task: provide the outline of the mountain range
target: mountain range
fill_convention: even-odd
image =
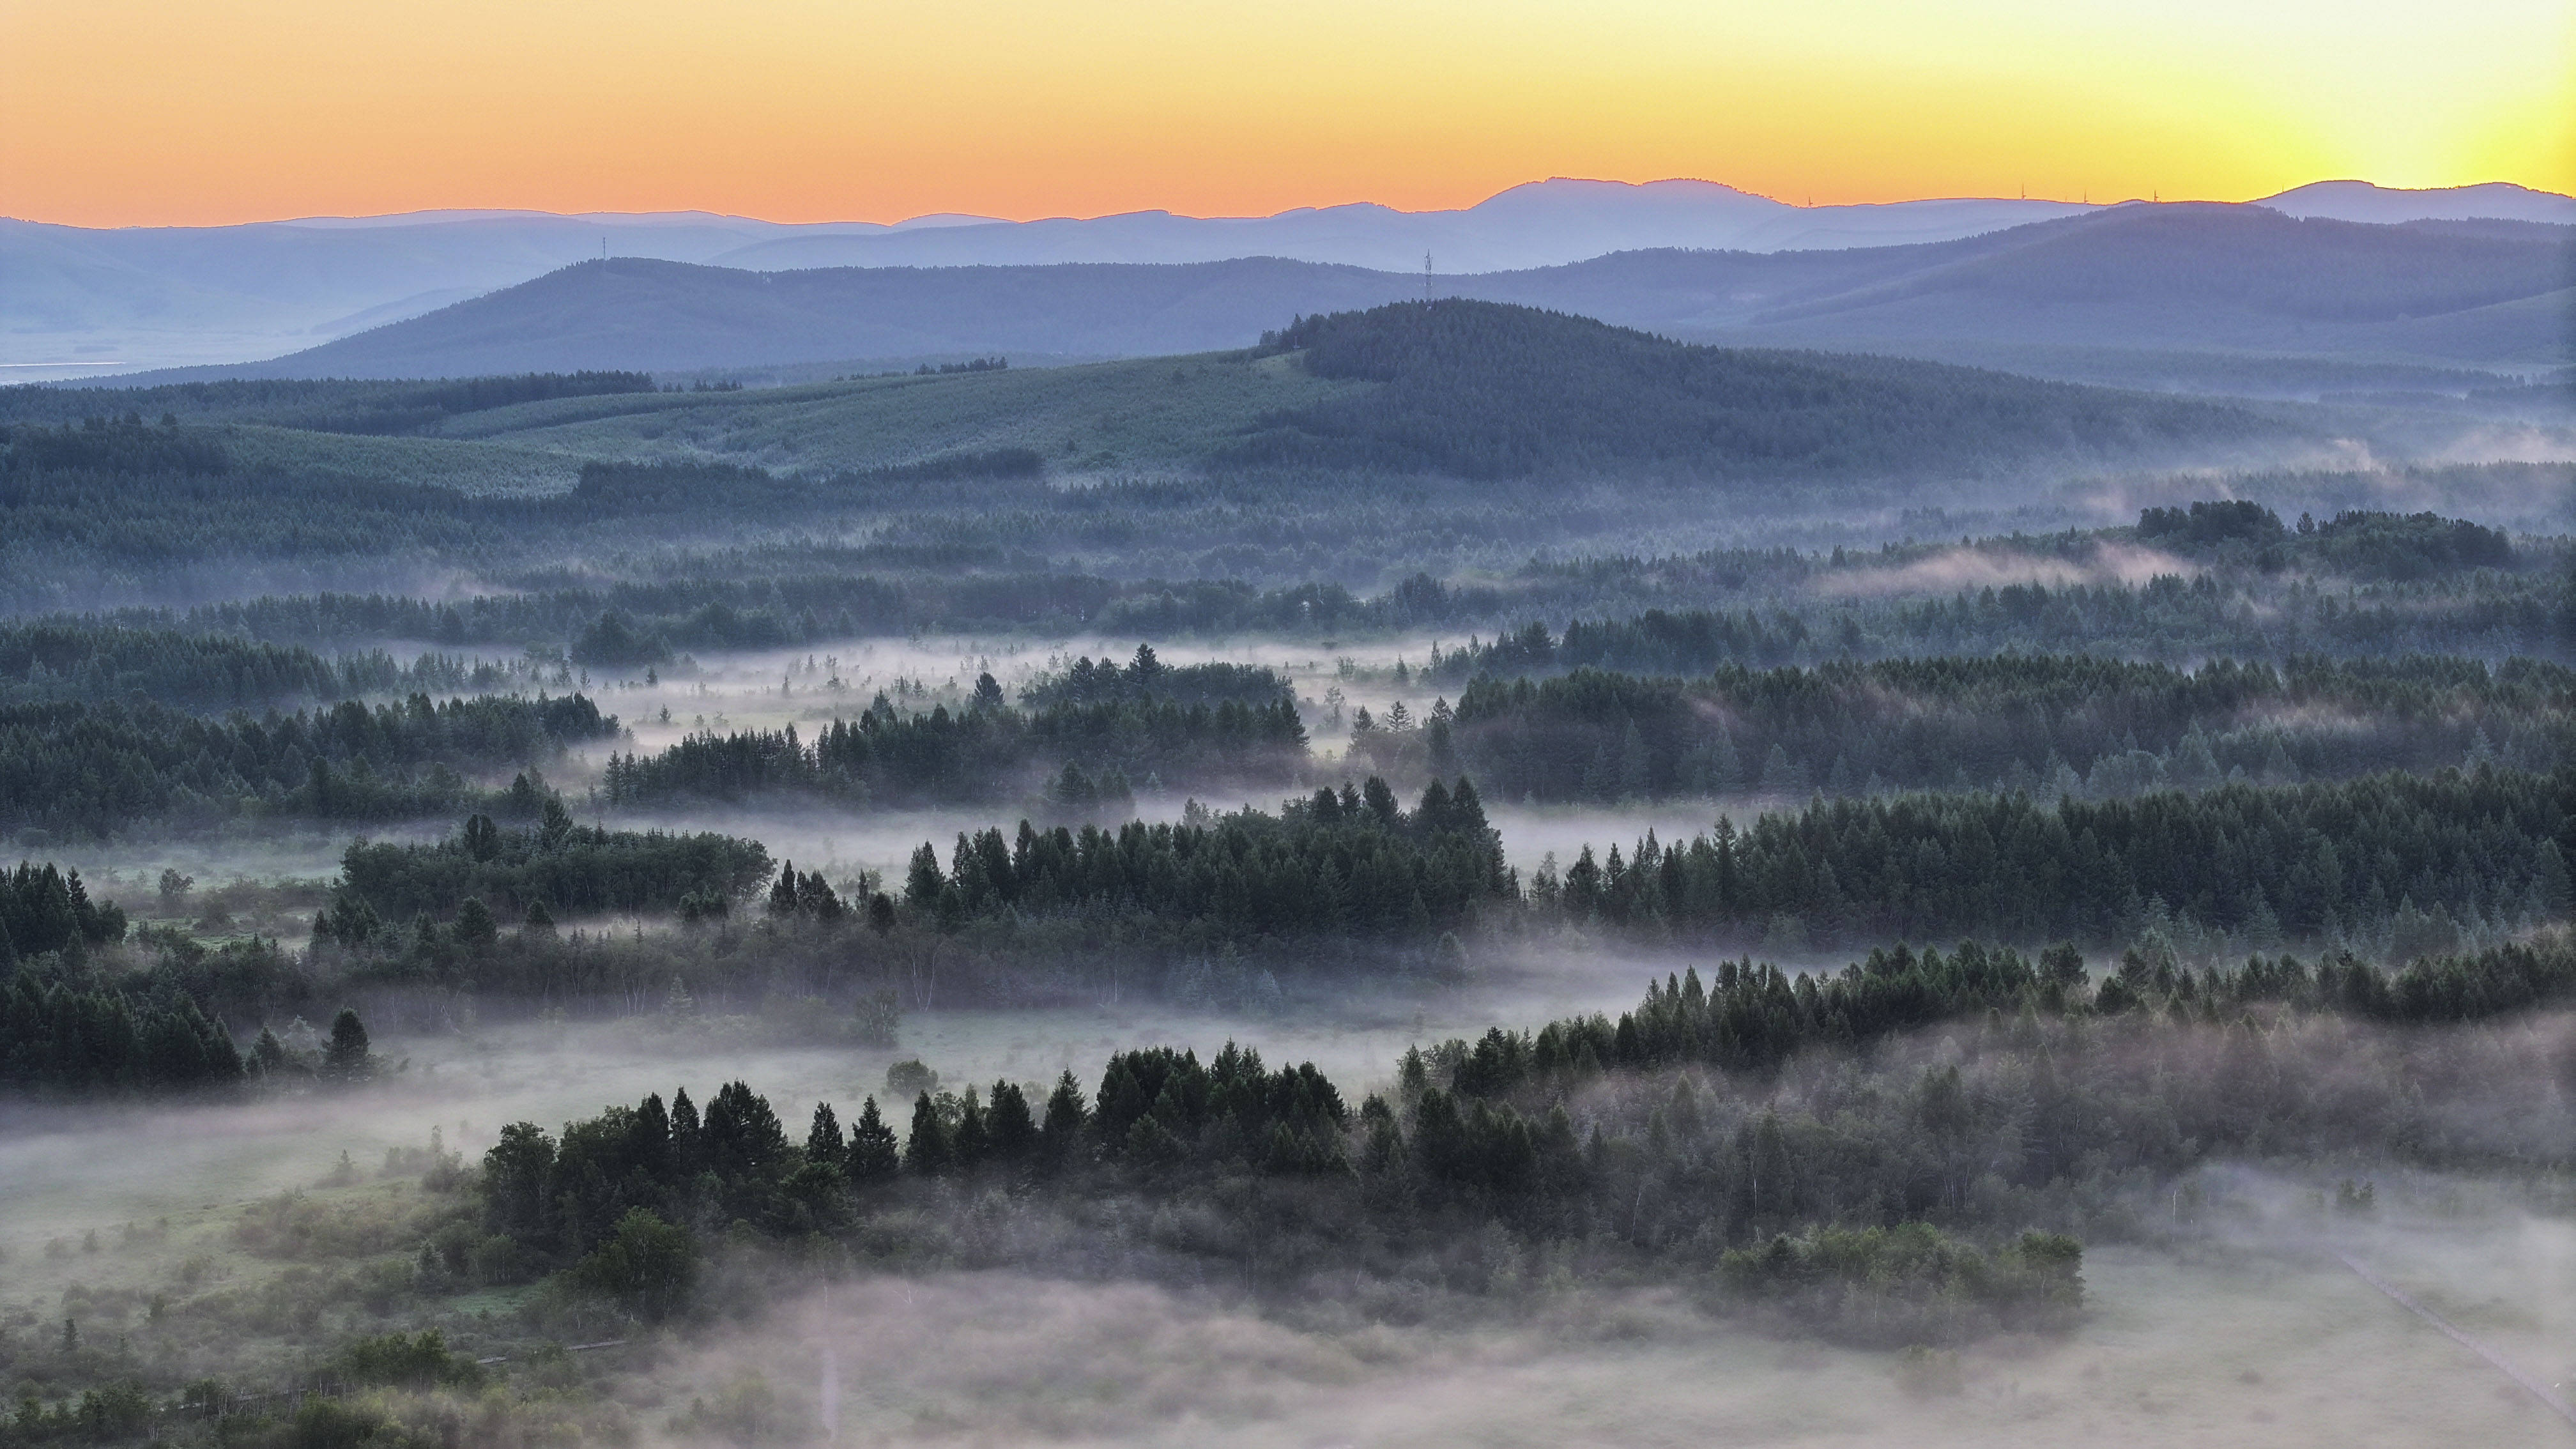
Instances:
[[[758,273],[838,268],[1038,267],[1077,264],[1185,266],[1262,257],[1403,276],[1418,288],[1426,254],[1436,283],[1571,265],[1614,253],[1666,249],[1766,254],[1877,251],[1973,238],[2096,210],[2080,204],[2018,199],[1933,200],[1870,206],[1795,206],[1700,180],[1629,184],[1559,178],[1512,188],[1467,209],[1409,213],[1371,204],[1299,209],[1259,218],[1193,218],[1158,212],[1017,222],[967,216],[926,216],[899,223],[784,224],[701,213],[566,216],[520,212],[444,212],[360,219],[314,219],[227,227],[94,229],[0,220],[0,363],[13,377],[34,378],[270,357],[423,314],[541,277],[585,258],[676,262]],[[2576,200],[2504,184],[2439,191],[2395,191],[2357,182],[2320,182],[2263,202],[2283,214],[2383,223],[2481,218],[2576,224]],[[1098,355],[1119,347],[1071,344],[1046,350]]]
[[[2574,228],[2528,221],[2421,221],[2395,225],[2288,216],[2267,206],[2133,203],[1955,240],[1887,247],[1761,251],[1631,250],[1560,266],[1443,277],[1271,258],[1200,262],[760,270],[634,258],[598,260],[258,365],[203,374],[288,377],[429,377],[610,368],[670,373],[927,356],[1145,356],[1243,347],[1296,316],[1345,311],[1431,294],[1538,306],[1693,341],[1866,352],[2001,365],[2040,375],[2099,380],[2107,358],[2303,359],[2474,376],[2539,371],[2568,358]]]

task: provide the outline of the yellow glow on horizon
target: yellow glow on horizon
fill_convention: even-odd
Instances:
[[[966,0],[940,7],[824,0],[436,0],[250,0],[0,0],[0,214],[91,225],[186,224],[459,207],[626,211],[700,209],[791,220],[888,219],[948,210],[1023,218],[1156,208],[1212,216],[1368,199],[1411,209],[1464,205],[1541,176],[1702,177],[1795,202],[1887,201],[1944,194],[2245,199],[2331,176],[2423,187],[2496,180],[2576,192],[2576,8],[2561,0],[2467,0],[2449,7],[2298,0],[1966,0],[1948,7],[1882,1],[1602,0],[1584,8],[1519,0],[1313,0],[1295,6],[1200,0]]]

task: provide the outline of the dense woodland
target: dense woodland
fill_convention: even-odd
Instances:
[[[551,484],[504,477],[482,489],[437,454],[407,472],[319,441],[303,452],[259,451],[213,424],[109,421],[95,425],[17,425],[0,445],[0,521],[8,608],[122,610],[146,600],[182,608],[121,614],[119,622],[343,650],[398,638],[440,646],[570,651],[590,665],[640,668],[693,651],[801,645],[920,629],[1086,629],[1155,639],[1270,630],[1313,639],[1408,628],[1514,635],[1530,624],[1707,610],[1754,637],[1684,662],[1576,660],[1653,671],[2020,647],[2185,659],[2198,647],[2246,657],[2422,651],[2563,656],[2564,574],[2554,544],[2532,549],[2452,518],[2339,510],[2262,543],[2233,531],[2116,529],[1986,538],[1967,550],[2006,575],[2041,562],[2037,582],[1950,597],[1937,576],[1890,593],[1880,581],[1969,541],[1813,552],[1740,545],[1693,553],[1659,540],[1702,535],[1751,500],[1640,480],[1626,497],[1569,493],[1547,480],[1469,480],[1308,467],[1056,486],[1011,449],[956,452],[811,477],[710,460],[680,464],[544,462]],[[2496,465],[2407,473],[2422,488],[2541,499],[2569,486],[2563,467]],[[2137,545],[2184,561],[2170,581],[2134,581],[2106,555]],[[2367,499],[2384,485],[2326,475],[2284,475],[2283,490]],[[386,556],[415,572],[384,595]],[[460,572],[484,585],[440,601]],[[1930,509],[1921,532],[1939,538],[1947,516]],[[189,609],[195,598],[250,599]]]
[[[927,841],[914,854],[904,884],[904,903],[951,929],[976,920],[1119,922],[1138,932],[1138,943],[1201,944],[1341,936],[1419,946],[1472,924],[1483,906],[1516,902],[1519,892],[1471,782],[1431,783],[1409,813],[1382,780],[1371,777],[1363,787],[1322,790],[1271,815],[1252,809],[1169,824],[1036,831],[1024,821],[1015,841],[996,828],[958,837],[945,870]]]
[[[2302,1091],[2288,1073],[2326,1051],[2382,1053],[2352,1022],[2457,1020],[2520,1010],[2576,990],[2576,953],[2558,939],[2383,973],[2361,961],[2266,958],[2195,974],[2133,952],[2095,989],[2069,946],[2035,960],[1968,941],[1954,952],[1883,950],[1823,979],[1743,962],[1651,986],[1637,1009],[1410,1052],[1390,1089],[1353,1107],[1311,1066],[1274,1070],[1232,1043],[1208,1060],[1169,1048],[1117,1053],[1090,1091],[1068,1071],[1051,1085],[1014,1083],[862,1102],[849,1118],[819,1103],[801,1135],[744,1082],[725,1083],[701,1113],[683,1091],[547,1131],[521,1122],[486,1156],[481,1177],[483,1260],[615,1300],[647,1322],[688,1317],[718,1224],[775,1238],[847,1234],[881,1254],[964,1249],[940,1222],[966,1192],[1006,1188],[1030,1224],[1054,1207],[1127,1192],[1201,1217],[1188,1236],[1146,1235],[1186,1273],[1219,1263],[1255,1283],[1289,1287],[1318,1272],[1397,1272],[1506,1292],[1534,1256],[1596,1271],[1652,1260],[1699,1270],[1738,1304],[1789,1312],[1827,1335],[1894,1344],[2061,1323],[2083,1301],[2076,1240],[2021,1230],[2033,1221],[2118,1237],[2139,1227],[2114,1186],[2126,1179],[2174,1180],[2211,1156],[2274,1141],[2370,1143],[2391,1109],[2432,1122],[2450,1088],[2429,1086],[2431,1098],[2400,1108],[2394,1083],[2346,1100]],[[1840,1078],[1795,1069],[1809,1052],[1983,1020],[1955,1033],[1947,1061],[1900,1057]],[[2431,1161],[2512,1150],[2468,1127],[2430,1130],[2413,1149]],[[970,1252],[975,1262],[1012,1262],[1005,1234]],[[1093,1218],[1083,1235],[1124,1236],[1116,1221]],[[2080,1049],[2095,1038],[2127,1043],[2124,1053]]]
[[[255,710],[425,689],[491,692],[511,685],[517,674],[507,667],[427,653],[404,665],[382,650],[344,651],[327,656],[301,646],[275,644],[220,631],[58,621],[0,623],[0,703],[125,700],[137,695],[176,708],[209,713],[236,709]]]
[[[2576,776],[2564,768],[2544,775],[2484,767],[2425,776],[2380,774],[2340,783],[2274,787],[2234,784],[2197,794],[2165,792],[2106,802],[1981,793],[1828,800],[1662,845],[1649,836],[1602,859],[1588,846],[1559,874],[1543,867],[1530,884],[1537,907],[1684,940],[1770,939],[1784,948],[1806,940],[1937,939],[1974,934],[2020,940],[2116,941],[2163,917],[2268,943],[2404,930],[2417,951],[2466,931],[2482,937],[2563,916],[2569,905],[2569,810],[2576,800]]]
[[[2083,1245],[2188,1234],[2234,1162],[2555,1173],[2566,1159],[2562,1010],[2574,1003],[2576,590],[2569,542],[2454,517],[2536,519],[2576,475],[2563,464],[2230,477],[2224,489],[2104,468],[2287,440],[2318,418],[1884,360],[1699,348],[1527,309],[1445,301],[1301,320],[1242,357],[1190,360],[1057,439],[941,416],[911,444],[826,464],[631,374],[0,391],[0,828],[30,857],[0,879],[0,1091],[39,1102],[244,1101],[361,1091],[411,1102],[379,1034],[603,1031],[622,1041],[902,1051],[907,1011],[1135,1007],[1326,1030],[1570,959],[1669,957],[1635,1008],[1420,1042],[1388,1081],[1338,1081],[1237,1048],[1118,1050],[1089,1077],[947,1085],[917,1060],[835,1104],[771,1103],[742,1080],[503,1134],[488,1154],[389,1153],[376,1208],[281,1196],[243,1212],[223,1251],[293,1265],[110,1309],[83,1287],[44,1304],[44,1342],[0,1324],[0,1375],[30,1385],[0,1445],[168,1439],[245,1449],[408,1449],[637,1439],[534,1342],[681,1342],[834,1273],[989,1268],[1148,1281],[1410,1325],[1455,1293],[1507,1305],[1581,1284],[1655,1283],[1699,1307],[1849,1345],[1933,1349],[2084,1321]],[[789,727],[708,725],[647,750],[600,701],[739,667],[725,655],[856,640],[1054,656],[1017,694],[969,664],[947,690],[771,673]],[[639,828],[709,807],[783,806],[845,838],[881,809],[948,811],[888,873],[735,835]],[[1488,807],[1697,802],[1711,828],[1508,860]],[[284,823],[331,830],[337,877],[196,886],[162,855]],[[1290,644],[1368,701],[1337,761],[1343,693],[1301,702],[1288,674],[1236,663],[1164,664],[1155,642]],[[1206,433],[1189,370],[1223,365],[1308,400]],[[1093,432],[1169,423],[1189,466],[1126,466]],[[278,1412],[250,1380],[291,1359],[330,1391]],[[577,456],[628,394],[670,424]],[[125,1329],[197,1335],[199,1369],[128,1352]],[[898,380],[935,408],[1021,373]],[[672,1405],[668,1438],[706,1439],[715,1409]],[[2096,485],[2142,510],[2104,528]],[[2364,1184],[2316,1210],[2367,1212]]]
[[[125,938],[128,924],[124,911],[113,903],[93,903],[76,869],[67,872],[51,862],[38,866],[23,860],[14,872],[0,872],[0,968],[14,964],[19,958],[54,953],[77,959],[86,948],[106,945]]]
[[[620,725],[584,696],[479,695],[439,700],[415,693],[402,703],[370,706],[346,698],[330,709],[207,718],[145,702],[0,705],[0,825],[68,839],[101,839],[147,824],[184,832],[244,818],[396,822],[452,812],[470,802],[512,809],[507,793],[476,782],[478,777],[554,763],[570,745],[617,738]]]
[[[512,1125],[482,1164],[483,1227],[510,1246],[482,1252],[523,1272],[559,1267],[561,1284],[612,1300],[648,1323],[691,1315],[710,1223],[733,1222],[772,1238],[850,1234],[871,1214],[887,1225],[920,1215],[940,1224],[959,1190],[1007,1186],[1032,1217],[1125,1193],[1197,1211],[1213,1232],[1132,1243],[1279,1289],[1317,1271],[1384,1273],[1397,1263],[1463,1256],[1433,1273],[1493,1283],[1497,1231],[1507,1254],[1594,1239],[1592,1268],[1675,1255],[1717,1259],[1732,1290],[1757,1303],[1820,1284],[1862,1299],[1813,1315],[1816,1328],[1861,1341],[1962,1338],[2001,1327],[2048,1328],[2067,1323],[2084,1301],[2077,1241],[2044,1233],[2005,1234],[1987,1250],[1917,1220],[1760,1242],[1760,1230],[1793,1220],[1784,1195],[1755,1190],[1740,1213],[1713,1199],[1747,1249],[1721,1254],[1723,1237],[1634,1233],[1634,1173],[1678,1168],[1669,1127],[1646,1142],[1579,1138],[1562,1105],[1536,1124],[1473,1102],[1462,1111],[1438,1088],[1370,1098],[1355,1112],[1311,1065],[1271,1070],[1253,1053],[1230,1044],[1207,1061],[1170,1048],[1118,1053],[1089,1094],[1068,1071],[1049,1090],[996,1081],[989,1095],[919,1092],[901,1130],[868,1098],[845,1135],[833,1107],[820,1103],[800,1140],[768,1101],[737,1080],[718,1088],[701,1114],[683,1091],[564,1126],[560,1140],[529,1123]],[[1130,1233],[1106,1222],[1084,1233],[1108,1248]],[[1710,1126],[1694,1115],[1683,1126],[1692,1149]]]
[[[792,725],[780,731],[695,734],[650,757],[610,756],[601,791],[612,805],[641,806],[778,796],[818,797],[851,806],[991,802],[1042,792],[1052,804],[1079,813],[1092,803],[1124,806],[1134,786],[1182,788],[1242,784],[1260,789],[1293,783],[1308,765],[1305,731],[1293,702],[1186,704],[1150,695],[1018,710],[1003,703],[999,685],[985,673],[965,709],[905,713],[882,695],[854,721],[834,720],[803,744]]]
[[[707,833],[621,832],[576,825],[558,797],[546,796],[532,825],[513,829],[477,813],[445,841],[427,845],[356,841],[343,856],[340,891],[330,912],[316,922],[316,934],[344,945],[363,944],[398,923],[431,911],[445,915],[474,900],[488,930],[496,910],[542,922],[558,914],[666,913],[692,896],[727,901],[744,896],[773,873],[767,850],[756,842]]]
[[[2544,770],[2567,758],[2576,676],[2563,667],[2518,659],[2494,668],[2454,657],[2412,657],[2379,663],[2296,657],[2279,665],[2216,660],[2192,670],[2089,656],[1955,656],[1763,670],[1728,664],[1699,679],[1640,676],[1580,667],[1565,676],[1505,680],[1484,674],[1468,683],[1441,740],[1419,742],[1447,770],[1466,769],[1498,800],[1615,802],[1755,790],[1795,796],[1933,788],[2018,788],[2046,796],[2115,797],[2164,788],[2203,789],[2228,781],[2283,784],[2397,768],[2419,770],[2491,762]],[[1383,757],[1405,742],[1382,730],[1369,744]]]
[[[2025,463],[2036,438],[2076,453],[2120,454],[2157,442],[2219,443],[2262,436],[2271,428],[2250,414],[2222,406],[2042,383],[2000,374],[1880,359],[1691,346],[1577,317],[1499,304],[1451,299],[1306,318],[1264,338],[1264,346],[1292,352],[1318,377],[1370,381],[1375,388],[1279,415],[1223,455],[1229,463],[1436,472],[1471,478],[1509,478],[1629,465],[1711,476],[1766,474],[1868,476]]]

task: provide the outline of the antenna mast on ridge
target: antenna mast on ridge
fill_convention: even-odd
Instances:
[[[1424,260],[1425,298],[1426,304],[1432,301],[1433,279],[1433,259],[1431,253],[1426,251]]]

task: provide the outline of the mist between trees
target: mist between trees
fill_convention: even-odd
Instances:
[[[2564,757],[2574,677],[2561,665],[2416,656],[2384,663],[2299,658],[2278,666],[2218,660],[2191,671],[2081,656],[1960,657],[1756,670],[1731,665],[1699,680],[1640,677],[1589,669],[1537,681],[1475,675],[1452,710],[1358,716],[1341,769],[1309,758],[1302,717],[1277,673],[1233,665],[1162,666],[1148,645],[1124,668],[1085,659],[1025,686],[1019,710],[986,674],[958,706],[907,711],[886,697],[799,740],[794,729],[695,734],[655,754],[611,753],[596,790],[606,805],[632,808],[798,797],[858,808],[1018,801],[1070,820],[1124,808],[1133,789],[1264,790],[1349,771],[1408,781],[1466,770],[1505,800],[1544,803],[1984,787],[2087,798],[2487,763],[2545,770]],[[66,839],[99,838],[144,825],[189,831],[240,819],[399,820],[471,807],[514,809],[468,775],[558,765],[569,748],[619,738],[619,723],[584,696],[537,694],[364,706],[347,700],[327,711],[204,720],[143,703],[0,705],[0,822]],[[1433,653],[1425,683],[1458,656]]]
[[[2565,989],[2549,956],[2516,955],[2515,935],[2565,916],[2567,776],[2482,770],[2041,806],[2022,796],[1918,796],[1826,802],[1664,846],[1650,837],[1522,879],[1505,862],[1472,782],[1432,783],[1410,811],[1381,780],[1288,802],[1279,813],[1192,811],[1181,823],[960,833],[947,859],[925,842],[899,882],[839,881],[773,864],[757,842],[578,826],[551,797],[525,828],[478,816],[435,845],[353,844],[338,888],[301,950],[261,936],[210,947],[163,927],[127,943],[121,911],[76,928],[75,876],[22,867],[25,905],[7,922],[33,991],[105,992],[249,1030],[361,998],[399,1021],[452,1024],[480,998],[635,1014],[748,1009],[817,1039],[882,1040],[906,1006],[1109,1001],[1123,991],[1236,1010],[1275,1011],[1354,983],[1465,980],[1481,957],[1612,942],[1658,949],[1760,949],[1793,959],[1845,939],[2068,940],[2044,979],[2007,975],[1996,991],[2081,991],[2084,947],[2141,951],[2151,976],[2117,975],[2103,1001],[2201,990],[2189,972],[2289,944],[2327,953],[2336,967],[2265,989],[2405,1021],[2471,1019],[2554,999]],[[679,928],[618,934],[557,926],[603,912],[677,915]],[[1802,1005],[1827,1042],[1835,1008]],[[2385,979],[2363,957],[2405,967]]]
[[[403,703],[374,706],[347,699],[328,710],[207,719],[147,703],[0,705],[0,823],[46,838],[100,839],[146,825],[172,831],[201,830],[231,821],[288,818],[349,821],[400,821],[476,806],[523,818],[534,813],[545,790],[534,766],[558,764],[571,745],[617,738],[620,725],[586,697],[484,695],[437,700],[416,693]],[[486,776],[526,765],[506,790],[478,784],[463,772]]]
[[[1566,656],[1564,662],[1661,671],[2004,648],[2085,650],[2157,658],[2447,650],[2488,656],[2565,652],[2564,546],[2437,514],[2355,506],[2297,523],[2224,503],[2142,509],[2138,525],[1820,550],[1654,542],[1645,520],[1705,513],[1707,497],[1647,478],[1572,497],[1562,483],[1282,474],[1115,481],[1070,490],[1004,471],[960,509],[920,462],[823,485],[728,464],[590,465],[568,499],[510,499],[385,481],[381,468],[192,471],[223,446],[190,430],[118,425],[15,444],[0,456],[17,609],[58,608],[81,589],[65,566],[192,577],[172,598],[269,594],[183,609],[128,609],[56,623],[222,634],[323,649],[410,639],[442,649],[531,647],[602,669],[677,663],[689,652],[792,647],[923,629],[1085,631],[1158,639],[1265,632],[1312,639],[1425,628],[1516,635],[1532,623],[1612,621],[1650,608],[1715,616],[1688,658]],[[400,539],[437,580],[473,579],[470,598],[303,591],[259,580],[384,578],[371,561]],[[2540,498],[2565,490],[2563,466],[2409,471],[2425,491]],[[2380,497],[2389,474],[2248,477],[2265,491]],[[804,520],[855,543],[782,540]],[[1937,508],[1906,513],[1937,539],[1951,519]],[[90,503],[102,486],[116,489],[121,511],[105,516]],[[140,577],[106,604],[153,596]],[[236,696],[225,702],[256,708],[300,699]]]
[[[2545,1176],[2571,1126],[2556,1083],[2576,1060],[2566,1017],[2505,1006],[2493,1026],[2435,1029],[2374,1024],[2366,966],[2272,960],[2195,976],[2138,956],[2087,997],[2060,962],[1967,943],[1953,952],[1874,952],[1814,994],[1748,962],[1655,985],[1635,1010],[1417,1050],[1356,1103],[1309,1067],[1273,1068],[1248,1050],[1119,1052],[1094,1077],[957,1086],[908,1061],[859,1102],[776,1104],[740,1080],[646,1099],[550,1129],[515,1123],[476,1165],[431,1146],[389,1153],[384,1171],[419,1183],[401,1210],[282,1197],[253,1206],[234,1234],[247,1253],[286,1264],[374,1263],[365,1275],[307,1274],[284,1296],[175,1285],[152,1322],[163,1357],[122,1374],[147,1401],[192,1393],[244,1433],[284,1432],[294,1415],[202,1379],[244,1367],[223,1336],[331,1305],[377,1335],[345,1339],[324,1367],[357,1413],[390,1429],[489,1379],[466,1360],[482,1345],[627,1338],[659,1327],[719,1331],[786,1293],[852,1275],[1020,1267],[1059,1277],[1217,1287],[1290,1315],[1330,1313],[1409,1326],[1536,1305],[1584,1286],[1664,1284],[1711,1312],[1829,1341],[1937,1352],[2002,1330],[2051,1335],[2081,1323],[2088,1305],[2080,1243],[2186,1241],[2235,1210],[2205,1163],[2386,1153],[2423,1166]],[[454,1338],[380,1336],[462,1294],[533,1283],[507,1318],[445,1319]],[[544,1419],[552,1373],[541,1353],[492,1408]],[[2567,981],[2576,958],[2557,936],[2519,951],[2524,970]],[[2347,1182],[2312,1208],[2319,1219],[2372,1212],[2369,1185]],[[57,1357],[43,1371],[59,1384],[116,1375]],[[1829,1034],[1775,1030],[1797,1021],[1832,1021]]]
[[[1424,770],[1471,772],[1496,799],[1540,803],[1694,798],[1753,790],[1780,796],[1985,787],[2044,796],[2120,797],[2172,786],[2196,790],[2231,781],[2281,784],[2395,768],[2420,770],[2491,762],[2545,770],[2564,758],[2575,677],[2561,667],[2520,659],[2494,668],[2454,657],[2413,657],[2384,663],[2297,658],[2278,666],[2217,660],[2189,670],[2086,656],[2002,655],[1758,670],[1726,665],[1699,679],[1644,677],[1588,668],[1538,681],[1475,675],[1452,711],[1438,706],[1410,733],[1376,726],[1353,737],[1352,753],[1396,778]]]
[[[496,662],[425,653],[404,664],[382,650],[340,653],[326,658],[302,646],[261,642],[227,632],[141,628],[91,622],[11,622],[0,624],[0,703],[131,702],[135,696],[178,709],[209,713],[232,710],[266,711],[277,707],[421,691],[489,692],[547,682],[534,660]]]
[[[2135,953],[2095,988],[2056,950],[2037,958],[1971,942],[1949,952],[1878,951],[1817,986],[1744,961],[1658,983],[1620,1019],[1576,1018],[1408,1053],[1390,1083],[1342,1084],[1244,1052],[1122,1051],[1092,1076],[960,1086],[908,1061],[857,1102],[773,1102],[743,1081],[701,1085],[548,1128],[516,1123],[476,1163],[430,1142],[388,1152],[381,1173],[409,1191],[279,1195],[234,1214],[228,1251],[275,1274],[234,1282],[193,1258],[146,1288],[67,1292],[60,1333],[0,1336],[0,1362],[27,1381],[30,1400],[6,1425],[15,1443],[219,1426],[227,1443],[437,1443],[438,1424],[470,1411],[474,1443],[521,1431],[635,1432],[638,1398],[612,1388],[619,1375],[654,1374],[664,1330],[720,1338],[786,1296],[853,1277],[1019,1268],[1057,1279],[1160,1282],[1283,1315],[1420,1328],[1530,1312],[1582,1290],[1653,1283],[1707,1312],[1782,1334],[1909,1351],[1899,1375],[1957,1375],[1943,1351],[2003,1331],[2045,1339],[2081,1325],[2091,1309],[2081,1244],[2189,1242],[2241,1212],[2214,1160],[2305,1163],[2347,1155],[2545,1182],[2572,1128],[2559,1084],[2576,1063],[2568,1019],[2502,993],[2485,997],[2485,1025],[2399,1026],[2408,990],[2361,963],[2270,958],[2206,973]],[[759,1437],[800,1411],[728,1394],[654,1410],[675,1436]],[[2576,957],[2555,935],[2467,968],[2564,989]],[[2315,1223],[2374,1212],[2369,1182],[2317,1194]],[[284,1395],[259,1345],[279,1334],[311,1345]],[[584,1370],[546,1343],[640,1344]],[[141,1351],[103,1348],[104,1324]]]
[[[1048,804],[1078,815],[1098,805],[1124,809],[1134,786],[1184,788],[1293,782],[1309,767],[1306,730],[1282,683],[1273,680],[1266,703],[1183,704],[1170,699],[1091,703],[1057,702],[1024,712],[1003,706],[1001,688],[989,673],[981,675],[966,707],[953,715],[943,703],[924,713],[904,713],[882,694],[853,721],[835,720],[804,745],[792,725],[775,732],[700,733],[649,757],[610,756],[599,792],[611,806],[646,807],[695,800],[803,796],[854,806],[996,801],[1044,791]]]

